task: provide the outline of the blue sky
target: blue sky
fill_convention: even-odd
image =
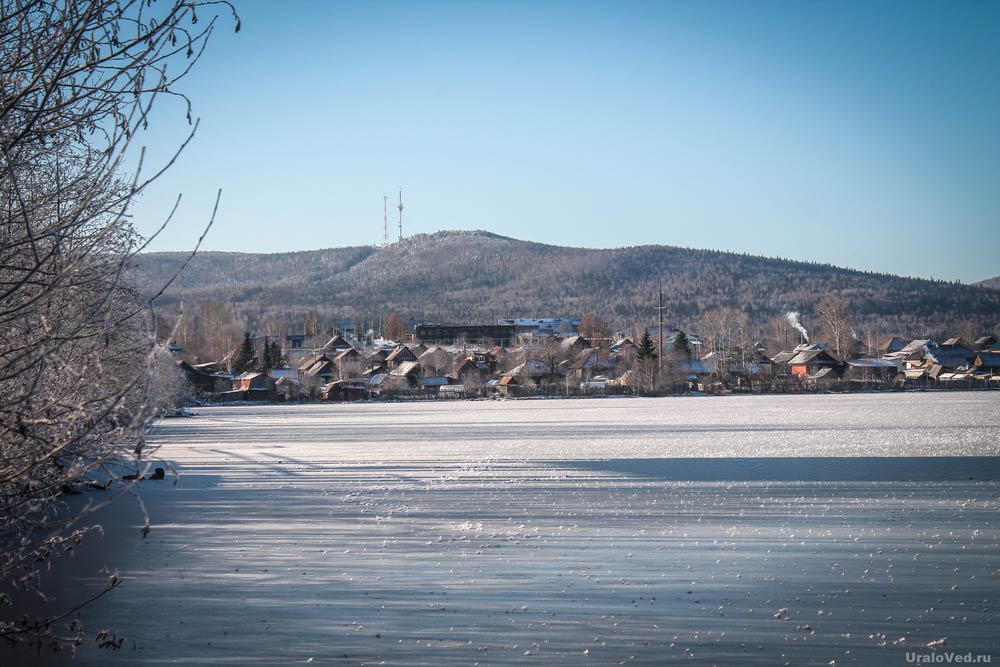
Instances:
[[[524,3],[238,2],[243,30],[235,35],[226,16],[198,68],[179,87],[191,97],[201,129],[173,169],[145,195],[134,211],[139,230],[150,232],[182,192],[182,208],[155,250],[187,249],[193,245],[210,213],[216,189],[224,190],[219,214],[205,249],[269,252],[379,243],[382,233],[382,195],[404,190],[404,233],[479,228],[532,241],[589,247],[659,244],[721,249],[910,275],[973,281],[1000,274],[1000,2],[692,2]],[[162,158],[184,130],[182,109],[163,103],[144,140],[152,162]]]

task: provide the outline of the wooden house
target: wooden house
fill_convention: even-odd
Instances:
[[[490,375],[490,369],[486,363],[477,361],[469,357],[465,357],[456,361],[454,365],[452,376],[458,384],[472,384],[481,383],[488,379]]]
[[[792,375],[802,380],[806,379],[810,376],[816,377],[821,370],[839,367],[842,363],[823,349],[814,348],[800,351],[786,362]],[[828,376],[830,371],[825,371],[822,376]]]
[[[408,348],[404,345],[397,345],[385,358],[385,363],[389,369],[394,369],[406,362],[417,362],[417,356]]]
[[[389,375],[392,379],[400,378],[404,379],[407,387],[412,388],[418,386],[419,382],[421,368],[419,362],[414,360],[410,361],[405,361],[401,362],[390,371]]]
[[[1000,381],[1000,351],[982,351],[977,353],[974,363],[974,367],[976,376],[989,381]]]
[[[207,394],[225,391],[229,388],[230,383],[225,376],[221,377],[215,370],[215,364],[201,364],[193,366],[182,360],[177,363],[178,367],[182,370],[192,389],[197,394]]]
[[[418,360],[425,372],[437,376],[444,375],[453,369],[454,361],[452,355],[441,347],[436,346],[432,346],[419,356]]]
[[[578,353],[567,368],[567,373],[570,380],[576,382],[587,382],[599,374],[613,371],[615,367],[615,362],[609,358],[607,351],[599,348],[588,348]]]
[[[989,351],[998,343],[998,339],[992,335],[987,335],[977,339],[972,346],[978,351]]]
[[[323,386],[320,391],[320,396],[323,400],[332,401],[349,401],[364,400],[368,398],[369,392],[369,388],[366,381],[352,380],[341,380],[329,383]]]
[[[346,379],[353,376],[360,376],[366,367],[366,361],[363,355],[351,347],[340,352],[334,357],[333,362],[336,367],[341,379]]]
[[[292,401],[301,400],[305,394],[298,379],[288,375],[277,378],[275,381],[275,389],[276,399],[280,401]]]
[[[847,368],[845,369],[844,378],[852,381],[869,383],[890,384],[900,371],[900,364],[889,360],[867,358],[869,359],[850,359],[846,361]]]
[[[275,380],[265,373],[257,372],[248,372],[236,376],[233,382],[233,392],[242,392],[244,400],[273,400],[275,396]]]
[[[445,376],[424,376],[420,378],[419,385],[424,392],[430,396],[439,396],[440,388],[449,385],[452,383],[452,378]]]
[[[353,347],[344,337],[339,334],[337,334],[330,339],[322,348],[322,352],[333,355],[336,355],[348,349],[353,349]]]
[[[575,356],[584,350],[591,347],[590,343],[587,339],[580,335],[576,335],[565,338],[560,344],[560,351],[571,356]]]

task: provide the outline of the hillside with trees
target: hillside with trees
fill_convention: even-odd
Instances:
[[[384,248],[359,247],[276,254],[206,253],[197,255],[157,302],[164,313],[206,299],[232,304],[232,310],[251,327],[265,316],[300,324],[311,311],[330,327],[338,319],[353,319],[359,326],[382,323],[391,312],[419,321],[458,323],[487,322],[502,317],[597,316],[619,329],[654,320],[655,294],[662,283],[669,324],[696,329],[704,313],[722,308],[741,310],[763,331],[768,321],[795,310],[810,329],[815,306],[824,295],[836,294],[847,301],[858,331],[916,336],[943,336],[961,329],[991,331],[1000,321],[1000,291],[977,286],[845,269],[829,265],[668,246],[644,246],[610,249],[581,249],[521,241],[486,232],[449,231],[413,236]],[[138,263],[147,293],[155,293],[177,270],[186,256],[181,253],[152,253],[139,256]]]
[[[996,289],[1000,289],[1000,276],[987,279],[974,283],[976,286],[985,287]]]

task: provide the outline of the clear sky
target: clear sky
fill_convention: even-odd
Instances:
[[[382,236],[383,195],[404,191],[404,234],[453,229],[483,229],[526,240],[585,247],[661,244],[721,249],[970,283],[1000,273],[1000,2],[400,2],[248,2],[235,2],[243,20],[239,35],[226,16],[199,66],[182,85],[202,123],[192,146],[135,209],[138,227],[148,233],[182,192],[185,200],[169,231],[153,250],[189,249],[209,216],[216,189],[224,190],[219,214],[205,249],[269,252],[379,243]],[[154,161],[178,137],[183,111],[163,104],[144,141]]]

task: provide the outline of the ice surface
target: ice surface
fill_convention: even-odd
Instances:
[[[138,538],[137,513],[126,499],[107,515],[106,548],[60,570],[56,604],[71,603],[104,578],[98,566],[117,568],[125,583],[83,613],[88,628],[114,628],[129,639],[115,655],[84,646],[75,664],[370,664],[431,665],[688,663],[731,665],[905,664],[905,653],[947,637],[943,650],[998,654],[1000,394],[990,392],[959,393],[370,404],[202,408],[196,418],[165,420],[152,438],[181,475],[179,483],[143,482],[154,530],[145,542]]]

